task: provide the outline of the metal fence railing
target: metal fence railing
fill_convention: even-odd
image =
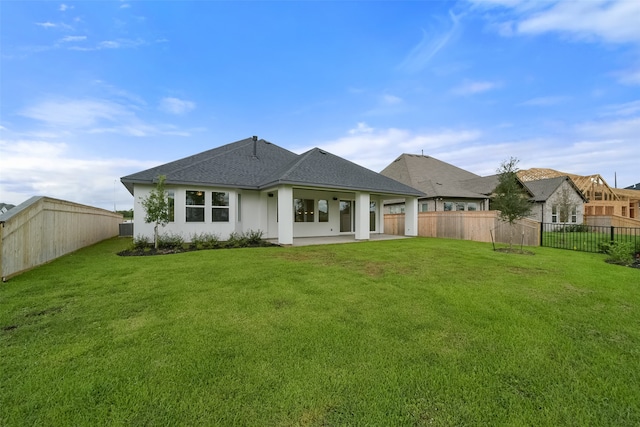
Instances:
[[[541,246],[590,252],[605,252],[607,246],[612,242],[627,242],[631,244],[633,250],[636,252],[640,251],[640,227],[597,226],[582,224],[573,224],[541,223],[540,240]]]

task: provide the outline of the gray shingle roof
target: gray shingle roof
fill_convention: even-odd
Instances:
[[[411,186],[423,192],[429,197],[485,198],[485,195],[461,184],[464,180],[477,179],[481,177],[470,172],[429,156],[408,154],[403,154],[381,171],[381,174]]]
[[[558,177],[528,181],[524,183],[533,195],[533,201],[538,202],[545,202],[560,186],[566,180],[575,189],[576,193],[582,197],[586,201],[583,195],[568,176],[561,176]]]
[[[167,184],[201,184],[250,189],[262,189],[279,184],[305,185],[305,186],[366,191],[383,194],[408,195],[418,196],[423,195],[420,191],[322,150],[315,148],[305,153],[298,155],[264,140],[259,140],[254,144],[252,138],[248,138],[121,178],[121,180],[133,195],[133,184],[140,183],[151,184],[161,175],[165,175]]]

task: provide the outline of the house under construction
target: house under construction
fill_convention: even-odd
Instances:
[[[584,214],[587,221],[591,223],[590,219],[597,219],[594,217],[609,217],[630,226],[640,226],[640,191],[635,190],[611,188],[599,174],[585,176],[577,175],[544,168],[532,168],[518,171],[518,177],[524,182],[563,176],[568,176],[588,201],[584,206]]]

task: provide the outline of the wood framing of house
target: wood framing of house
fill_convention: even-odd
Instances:
[[[584,176],[562,172],[553,169],[541,168],[532,168],[530,169],[518,171],[518,177],[524,182],[526,182],[563,176],[568,176],[573,182],[587,200],[584,206],[584,213],[585,217],[596,216],[617,216],[625,218],[640,220],[640,192],[633,190],[627,190],[611,188],[601,176],[597,174]]]

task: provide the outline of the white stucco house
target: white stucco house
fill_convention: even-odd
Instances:
[[[417,200],[423,194],[418,190],[317,148],[312,149],[302,154],[297,154],[254,136],[124,177],[120,180],[134,197],[134,236],[153,237],[153,224],[144,223],[145,213],[141,201],[155,186],[159,176],[166,176],[165,184],[171,207],[171,221],[160,232],[181,234],[187,242],[195,233],[214,233],[224,240],[233,232],[262,231],[265,238],[276,239],[280,245],[291,245],[294,238],[353,234],[356,240],[368,240],[371,233],[384,233],[383,199],[404,199],[407,206],[413,206],[405,221],[405,236],[417,236]]]

